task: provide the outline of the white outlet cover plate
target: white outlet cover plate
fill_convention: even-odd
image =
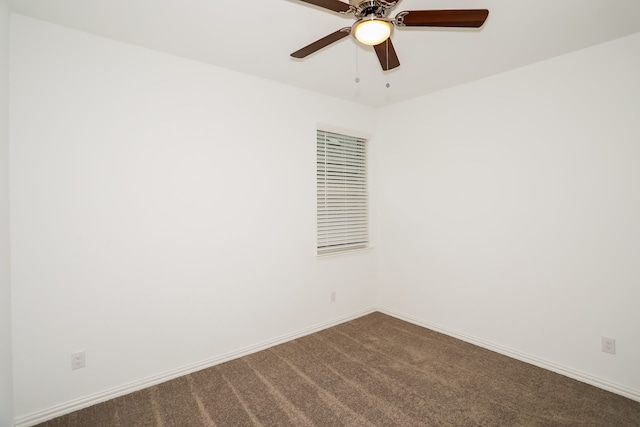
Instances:
[[[615,340],[614,338],[602,337],[602,351],[607,353],[614,354],[615,354]]]
[[[80,352],[74,353],[71,356],[71,366],[72,370],[83,368],[86,366],[86,356],[84,351]]]

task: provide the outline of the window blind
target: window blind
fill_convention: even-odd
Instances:
[[[317,254],[323,254],[367,247],[369,242],[368,233],[368,205],[367,182],[366,143],[365,139],[319,130],[317,134]]]

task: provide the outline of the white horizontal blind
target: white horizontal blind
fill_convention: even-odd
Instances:
[[[368,247],[368,199],[367,188],[366,143],[365,139],[318,130],[317,135],[317,254],[323,254]]]

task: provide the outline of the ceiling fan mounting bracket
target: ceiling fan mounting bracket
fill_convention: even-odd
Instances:
[[[379,0],[380,3],[385,7],[390,9],[391,8],[395,7],[398,1],[399,0],[389,1]]]
[[[406,15],[408,15],[409,12],[405,11],[404,12],[400,12],[395,16],[394,20],[394,24],[397,26],[401,27],[405,27],[404,19]]]

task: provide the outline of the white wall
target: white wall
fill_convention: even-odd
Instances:
[[[377,130],[379,167],[377,174],[379,203],[379,305],[388,311],[487,343],[599,379],[640,399],[640,280],[640,33],[622,39],[380,110],[393,121]],[[613,356],[600,351],[600,336],[616,338],[617,354]]]
[[[11,48],[11,186],[15,385],[15,411],[18,418],[96,393],[216,357],[374,308],[375,251],[323,259],[315,258],[315,134],[317,122],[364,131],[374,110],[267,81],[70,30],[13,14]],[[70,371],[70,353],[85,349],[88,368]],[[337,290],[338,302],[330,304],[330,290]]]
[[[11,303],[9,240],[9,99],[9,13],[7,0],[0,0],[0,426],[9,426],[13,425],[13,395],[12,372]]]

